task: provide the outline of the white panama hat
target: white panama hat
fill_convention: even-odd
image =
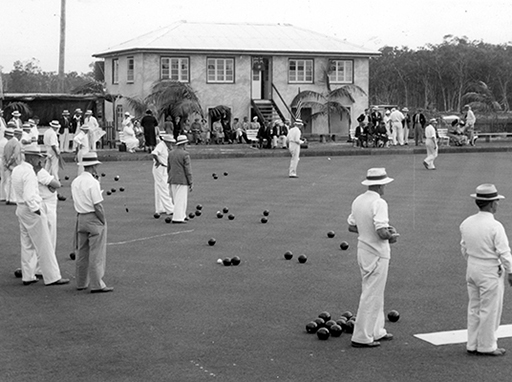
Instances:
[[[476,188],[476,192],[477,193],[469,195],[473,198],[477,200],[490,201],[504,199],[505,197],[501,195],[499,195],[496,188],[494,184],[481,184]]]
[[[394,179],[387,176],[387,174],[385,168],[372,168],[367,171],[367,175],[365,180],[361,182],[363,183],[362,184],[367,186],[374,185],[384,185],[389,183],[393,181]]]

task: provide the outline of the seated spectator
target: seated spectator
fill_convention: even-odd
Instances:
[[[451,128],[449,129],[447,134],[450,139],[450,145],[455,146],[463,146],[469,144],[469,139],[465,132],[465,122],[459,119],[455,119],[451,124]]]
[[[387,146],[389,138],[387,133],[386,124],[384,121],[380,121],[379,125],[375,128],[374,133],[374,138],[375,144],[374,142],[375,147],[383,147]]]
[[[201,137],[202,127],[200,121],[199,123],[199,118],[196,118],[194,122],[191,125],[192,141],[190,141],[196,144],[196,145],[200,143],[201,143]]]
[[[224,144],[223,140],[224,138],[224,133],[222,124],[220,120],[218,120],[214,122],[212,127],[213,139],[216,144],[220,144],[220,143]]]
[[[123,137],[122,142],[125,143],[127,151],[131,153],[134,153],[137,147],[138,149],[139,146],[139,140],[136,138],[135,133],[133,126],[133,124],[131,121],[134,117],[130,117],[130,122],[125,124],[123,130]]]

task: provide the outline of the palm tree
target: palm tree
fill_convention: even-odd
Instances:
[[[464,102],[469,103],[472,108],[484,112],[492,112],[494,113],[501,110],[501,105],[497,102],[495,97],[488,85],[482,81],[478,81],[470,85],[469,89],[470,91],[464,94],[463,97]]]
[[[349,119],[349,127],[351,123],[350,110],[339,101],[342,99],[347,99],[352,103],[356,102],[352,94],[359,94],[366,95],[365,91],[360,87],[354,84],[344,85],[332,90],[329,76],[330,72],[324,68],[322,72],[324,76],[320,82],[325,82],[327,93],[320,93],[315,91],[309,90],[302,91],[297,94],[292,101],[291,106],[296,108],[296,117],[299,118],[302,108],[311,108],[313,112],[310,120],[314,120],[322,116],[327,117],[329,136],[331,133],[331,126],[330,115],[337,114],[341,116],[345,113]]]
[[[174,119],[179,116],[181,120],[186,120],[190,114],[196,113],[203,116],[203,112],[197,95],[190,85],[180,82],[168,80],[158,80],[152,86],[151,93],[143,99],[132,97],[124,97],[127,101],[130,107],[138,114],[143,114],[144,110],[151,109],[155,114],[157,119],[161,119],[170,116]]]

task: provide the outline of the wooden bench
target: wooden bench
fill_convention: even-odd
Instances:
[[[253,147],[255,147],[257,146],[259,141],[257,137],[258,131],[257,129],[247,129],[246,131],[247,137]]]
[[[486,143],[487,142],[490,142],[490,139],[494,137],[506,138],[507,137],[512,137],[512,132],[500,132],[488,133],[476,132],[475,130],[475,137],[480,138],[485,138]]]
[[[438,127],[437,132],[439,139],[439,146],[443,146],[444,145],[449,146],[450,144],[450,138],[448,135],[448,129],[446,128],[439,128]]]

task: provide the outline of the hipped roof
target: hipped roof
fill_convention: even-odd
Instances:
[[[102,52],[94,54],[95,57],[106,57],[136,51],[207,51],[241,53],[266,53],[283,54],[304,53],[322,55],[338,55],[371,56],[380,55],[380,52],[354,45],[343,40],[287,24],[209,23],[179,21],[172,24],[110,48]]]

